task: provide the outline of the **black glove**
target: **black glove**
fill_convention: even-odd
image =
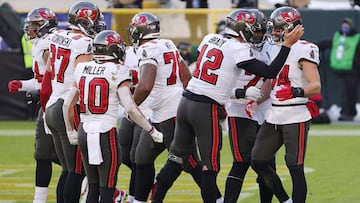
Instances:
[[[35,104],[39,103],[40,99],[40,90],[30,90],[26,92],[26,99],[28,104],[34,103]]]

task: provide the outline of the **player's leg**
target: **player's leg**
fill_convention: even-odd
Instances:
[[[51,132],[51,134],[53,141],[56,154],[59,160],[62,167],[62,170],[57,184],[56,193],[57,202],[64,202],[64,194],[63,196],[65,182],[68,175],[68,168],[64,153],[62,147],[62,143],[60,139],[60,134],[59,136],[57,125],[59,119],[58,113],[59,115],[59,109],[62,108],[62,104],[59,99],[57,102],[47,108],[45,113],[45,117],[46,123]]]
[[[190,121],[193,124],[197,140],[197,142],[202,162],[204,164],[202,173],[201,190],[201,195],[204,202],[215,202],[217,198],[217,190],[218,190],[216,181],[218,173],[220,169],[220,152],[222,145],[222,133],[221,122],[226,118],[226,112],[224,108],[214,103],[199,103],[197,108],[192,117]]]
[[[304,172],[304,160],[306,149],[308,132],[310,127],[310,121],[306,121],[308,122],[304,122],[293,124],[285,125],[283,131],[284,139],[284,143],[286,151],[285,156],[285,160],[291,176],[292,178],[293,187],[292,198],[294,202],[306,202],[307,188],[306,180]]]
[[[183,169],[183,156],[185,161],[190,154],[195,141],[194,132],[191,127],[186,120],[192,113],[188,111],[188,108],[193,105],[192,101],[182,98],[178,107],[178,113],[176,119],[176,124],[174,136],[170,146],[168,158],[165,164],[162,168],[158,174],[156,178],[157,183],[156,188],[154,195],[153,202],[162,202],[167,192],[181,173]]]
[[[251,157],[251,151],[255,141],[256,134],[258,130],[258,125],[256,121],[244,118],[236,117],[228,117],[229,133],[229,137],[230,147],[232,152],[233,158],[233,164],[231,170],[230,170],[226,180],[225,193],[224,198],[226,202],[237,202],[239,196],[241,191],[244,179],[250,165]]]
[[[35,188],[34,201],[32,202],[37,203],[46,202],[47,197],[48,193],[48,187],[51,179],[52,171],[52,160],[57,159],[56,153],[54,149],[54,145],[53,143],[52,136],[45,133],[44,125],[43,114],[42,110],[39,110],[38,117],[36,122],[35,139],[35,148],[34,157],[36,161],[35,182],[36,186]]]
[[[147,200],[153,184],[154,183],[155,171],[154,161],[159,154],[164,151],[165,147],[164,143],[155,143],[147,132],[143,130],[140,136],[140,139],[135,152],[136,175],[135,182],[135,200],[143,202]],[[153,125],[159,130],[160,130],[157,124]],[[164,141],[166,138],[166,134],[164,134]]]
[[[108,132],[100,134],[101,151],[103,158],[103,162],[101,165],[97,166],[99,170],[100,190],[100,202],[114,202],[114,193],[116,189],[117,179],[122,156],[121,155],[120,141],[115,128],[113,128]]]
[[[269,188],[272,188],[273,192],[280,202],[286,202],[289,198],[281,182],[280,178],[272,167],[273,159],[276,153],[282,145],[283,141],[281,131],[282,125],[276,125],[265,122],[261,126],[257,135],[255,143],[251,153],[251,166],[256,173],[258,174],[259,178],[262,178]]]
[[[99,175],[97,166],[89,165],[88,153],[87,136],[86,132],[84,131],[82,123],[79,125],[78,132],[78,145],[80,149],[82,157],[83,157],[83,163],[87,178],[89,187],[87,195],[86,200],[87,203],[98,203],[98,201],[100,196]]]

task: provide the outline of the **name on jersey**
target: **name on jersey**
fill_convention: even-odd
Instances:
[[[210,38],[210,41],[209,39],[208,43],[213,44],[220,47],[227,41],[224,39],[222,39],[218,37],[213,36],[215,37]]]
[[[103,75],[106,68],[107,67],[102,66],[98,67],[99,66],[92,66],[86,65],[83,70],[83,74],[98,75]]]
[[[54,35],[53,36],[51,40],[53,42],[63,46],[69,47],[70,43],[71,43],[72,39],[64,37],[65,36],[61,36],[56,34]]]

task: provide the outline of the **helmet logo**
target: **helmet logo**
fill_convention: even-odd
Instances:
[[[137,26],[137,25],[146,24],[147,20],[146,16],[144,15],[139,15],[141,16],[136,16],[132,23],[132,25]]]
[[[76,13],[76,17],[80,19],[89,19],[93,21],[95,21],[97,18],[98,14],[97,10],[91,10],[87,8],[81,8],[83,9],[79,9]]]
[[[236,21],[238,22],[242,22],[252,24],[254,24],[256,20],[256,18],[253,14],[245,13],[247,12],[243,12],[239,13],[239,14],[235,16]]]
[[[288,11],[290,12],[282,13],[281,16],[287,23],[292,22],[293,22],[300,19],[301,18],[299,14],[300,13],[295,12],[297,11],[292,10]]]
[[[120,37],[116,35],[112,34],[110,34],[107,36],[107,40],[106,38],[107,45],[117,44],[121,44],[122,41]]]
[[[39,10],[38,12],[40,16],[44,19],[50,19],[54,17],[54,13],[48,10]]]

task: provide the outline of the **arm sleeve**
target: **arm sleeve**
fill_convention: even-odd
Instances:
[[[128,87],[129,86],[123,86],[118,88],[118,94],[125,111],[126,112],[127,112],[132,120],[142,128],[145,130],[149,131],[152,129],[152,125],[149,122],[144,116],[136,105],[132,98],[131,93]]]
[[[21,80],[22,84],[22,86],[19,90],[19,91],[23,91],[34,90],[36,89],[36,85],[35,85],[37,82],[35,78],[31,78],[33,79],[25,80]]]
[[[237,67],[244,69],[258,76],[260,76],[266,78],[275,78],[281,69],[285,62],[290,51],[290,48],[283,46],[282,46],[280,51],[276,58],[274,60],[270,65],[267,65],[259,60],[253,59],[247,61],[241,62],[237,64]]]

